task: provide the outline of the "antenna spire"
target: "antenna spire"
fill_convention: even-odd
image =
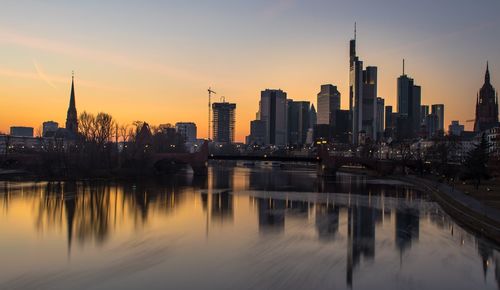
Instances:
[[[357,35],[357,24],[355,21],[354,26],[354,38],[356,41]]]
[[[405,60],[403,57],[402,67],[403,71],[403,75],[405,75]]]

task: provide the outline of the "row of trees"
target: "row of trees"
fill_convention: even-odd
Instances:
[[[490,146],[483,133],[473,149],[469,151],[462,157],[463,152],[459,138],[452,135],[444,136],[434,139],[432,147],[426,148],[422,148],[419,146],[415,146],[410,142],[392,142],[389,146],[389,150],[397,153],[395,157],[400,160],[405,164],[412,165],[413,169],[419,173],[430,172],[449,179],[453,179],[472,180],[477,188],[483,179],[488,179],[492,175],[490,165],[495,161],[490,158],[489,150]],[[361,149],[359,153],[361,157],[368,158],[377,158],[380,149],[378,144],[367,142]]]

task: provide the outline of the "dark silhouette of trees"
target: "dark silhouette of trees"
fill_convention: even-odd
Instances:
[[[463,170],[462,179],[467,180],[474,180],[476,189],[478,188],[482,179],[488,179],[490,176],[488,165],[489,157],[489,146],[488,142],[484,133],[483,133],[480,140],[479,144],[475,145],[475,148],[468,153],[466,159],[464,163]]]

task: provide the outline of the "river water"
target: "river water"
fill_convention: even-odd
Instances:
[[[251,167],[217,163],[210,166],[208,177],[194,177],[188,171],[160,179],[123,182],[90,181],[78,182],[0,182],[0,289],[349,289],[500,289],[500,255],[496,246],[463,229],[422,191],[400,182],[339,173],[336,179],[327,181],[317,178],[314,169],[299,165],[287,169]]]

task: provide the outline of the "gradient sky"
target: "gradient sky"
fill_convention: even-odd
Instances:
[[[143,119],[151,124],[174,123],[178,121],[192,121],[197,122],[199,137],[205,137],[207,130],[207,89],[210,85],[218,94],[215,100],[222,96],[228,101],[237,103],[236,139],[242,142],[249,131],[249,121],[255,118],[261,89],[280,88],[286,91],[290,99],[315,101],[321,84],[330,83],[338,86],[342,96],[342,108],[348,107],[348,42],[353,34],[353,22],[358,22],[358,54],[366,65],[379,66],[379,95],[390,105],[396,105],[396,79],[401,73],[401,59],[406,58],[406,71],[422,88],[422,104],[445,103],[446,127],[451,120],[465,121],[474,118],[475,96],[483,82],[486,63],[489,59],[493,85],[500,89],[500,0],[418,0],[351,1],[303,0],[152,1],[98,0],[77,1],[33,0],[3,0],[0,11],[0,131],[6,132],[11,125],[39,126],[44,120],[54,120],[64,125],[69,98],[71,71],[75,70],[77,111],[102,112],[111,113],[121,124]]]

